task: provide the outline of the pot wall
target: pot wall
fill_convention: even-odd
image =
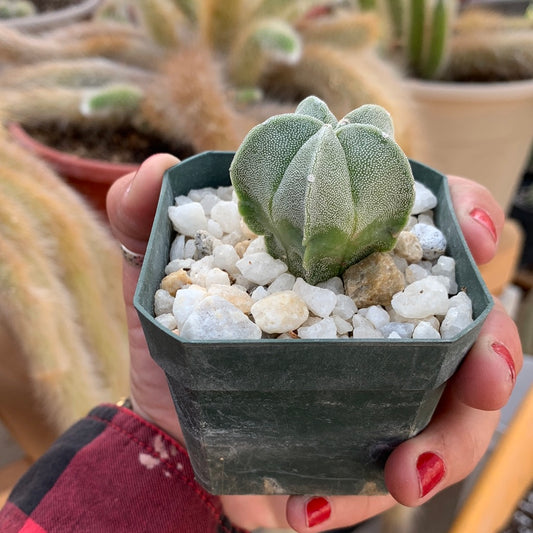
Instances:
[[[422,134],[419,152],[416,156],[418,160],[446,174],[453,174],[475,180],[488,188],[504,210],[508,212],[527,163],[533,141],[533,80],[502,83],[486,83],[482,84],[429,82],[408,80],[407,85],[413,96]]]

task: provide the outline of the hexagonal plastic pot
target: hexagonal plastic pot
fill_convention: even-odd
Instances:
[[[169,169],[165,175],[151,236],[134,299],[152,356],[166,375],[198,482],[213,494],[373,494],[385,491],[383,468],[385,460],[396,445],[420,432],[429,422],[445,385],[475,340],[492,304],[492,300],[468,250],[452,209],[446,178],[428,167],[412,161],[415,179],[425,184],[438,196],[439,204],[435,213],[436,222],[448,238],[448,253],[456,259],[456,271],[459,287],[465,288],[473,302],[474,322],[457,337],[450,340],[363,340],[343,339],[321,340],[196,341],[181,339],[154,320],[153,299],[167,264],[173,232],[166,210],[176,196],[199,187],[229,185],[229,167],[234,153],[207,152],[193,157]]]

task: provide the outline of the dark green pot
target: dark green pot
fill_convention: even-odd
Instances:
[[[218,494],[371,494],[385,491],[383,468],[386,459],[396,445],[420,432],[429,422],[445,385],[475,340],[493,303],[463,238],[452,209],[446,178],[428,167],[412,161],[415,178],[433,190],[440,200],[435,215],[437,223],[447,236],[450,255],[456,259],[457,280],[460,287],[466,287],[473,304],[475,321],[457,338],[450,340],[357,340],[349,339],[315,340],[195,341],[181,339],[154,321],[153,298],[163,277],[173,233],[166,211],[176,197],[198,187],[230,185],[228,169],[234,153],[208,152],[191,158],[167,170],[149,243],[134,300],[152,356],[166,374],[198,482],[210,492]]]

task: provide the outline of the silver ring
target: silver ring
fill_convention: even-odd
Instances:
[[[137,267],[141,267],[143,263],[144,258],[144,254],[135,253],[130,250],[125,246],[121,244],[122,255],[127,263],[133,266]]]

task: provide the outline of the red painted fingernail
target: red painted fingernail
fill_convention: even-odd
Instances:
[[[516,380],[516,370],[514,362],[510,352],[506,346],[498,342],[494,342],[491,346],[494,352],[502,358],[507,364],[509,368],[510,376],[512,382],[514,383]]]
[[[418,475],[420,498],[421,498],[428,494],[442,479],[445,473],[445,466],[443,460],[436,454],[431,452],[427,452],[420,455],[418,458],[416,467]]]
[[[472,218],[486,228],[489,232],[494,242],[498,241],[497,240],[497,234],[496,229],[494,223],[492,219],[487,212],[479,208],[474,208],[470,213],[471,218]]]
[[[331,515],[331,506],[327,499],[320,497],[314,497],[307,502],[306,507],[306,519],[307,527],[311,528],[326,521]]]

